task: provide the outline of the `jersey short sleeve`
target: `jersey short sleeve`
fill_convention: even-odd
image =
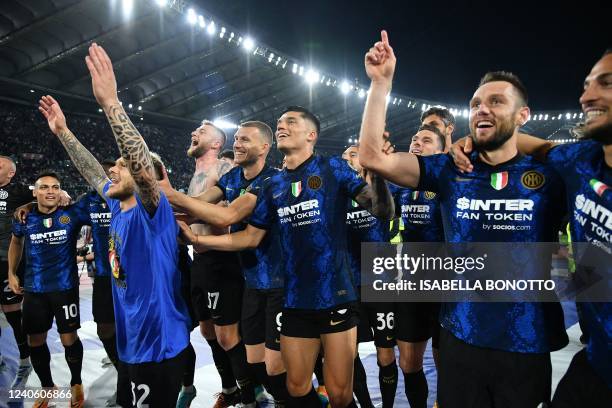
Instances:
[[[223,199],[227,199],[226,189],[231,179],[232,171],[229,171],[219,178],[219,179],[216,184],[216,188],[217,186],[221,191],[223,195]],[[234,169],[241,170],[239,169],[241,168],[237,167]]]
[[[440,190],[439,183],[440,177],[445,167],[450,165],[450,156],[446,154],[435,154],[437,155],[425,156],[417,156],[420,172],[419,182],[416,190],[421,191],[426,191],[439,192]]]
[[[23,237],[25,234],[26,225],[21,223],[13,218],[12,223],[12,233],[17,237]]]
[[[271,185],[268,178],[268,182],[264,183],[264,186],[260,186],[257,190],[253,189],[251,192],[257,195],[257,200],[252,215],[249,220],[249,224],[260,229],[270,229],[274,221],[274,211],[272,207],[271,196],[272,192]]]
[[[363,178],[354,170],[349,166],[347,162],[339,157],[335,156],[329,159],[329,163],[335,177],[338,181],[341,188],[343,188],[350,197],[356,197],[367,184]]]
[[[601,148],[601,146],[598,142],[591,140],[578,141],[580,142],[562,144],[558,145],[549,150],[546,157],[546,162],[552,166],[557,172],[562,173],[565,171],[574,171],[576,164],[584,153],[586,151],[590,151]]]

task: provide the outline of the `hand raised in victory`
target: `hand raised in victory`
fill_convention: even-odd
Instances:
[[[52,97],[47,95],[43,96],[39,102],[39,110],[43,115],[47,121],[50,129],[55,136],[59,135],[63,131],[68,130],[65,117],[57,101]]]
[[[92,79],[92,85],[94,96],[101,107],[106,110],[110,106],[118,103],[117,86],[111,60],[103,48],[94,43],[89,48],[89,54],[86,58],[86,63]]]
[[[391,83],[396,65],[396,58],[392,49],[389,43],[387,32],[384,29],[381,33],[381,41],[376,42],[372,48],[365,54],[365,66],[368,77],[374,82],[386,82]]]

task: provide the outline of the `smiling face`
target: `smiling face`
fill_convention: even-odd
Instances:
[[[429,130],[421,130],[412,137],[409,151],[415,155],[428,156],[435,154],[438,154],[443,152],[439,138],[439,136]]]
[[[529,109],[525,106],[521,107],[520,98],[514,89],[511,83],[503,81],[492,81],[484,84],[477,89],[470,103],[470,135],[475,145],[479,150],[490,151],[496,150],[506,143],[513,135],[520,125],[525,122],[529,114]]]
[[[275,134],[278,150],[285,152],[304,148],[307,144],[312,143],[313,145],[316,140],[316,127],[309,121],[304,118],[300,112],[289,111],[283,114],[277,121],[277,129]]]
[[[33,192],[33,196],[36,198],[38,206],[52,211],[59,206],[60,196],[61,189],[59,180],[55,177],[51,176],[43,176],[36,181]]]
[[[200,157],[212,148],[221,149],[222,145],[222,138],[217,129],[210,124],[204,123],[191,133],[191,143],[188,149],[187,154],[189,157],[196,158]]]
[[[129,171],[123,158],[119,158],[114,166],[110,168],[110,176],[111,184],[107,192],[107,196],[122,201],[131,197],[135,192],[136,186],[133,178]]]
[[[266,155],[270,146],[264,139],[257,128],[253,127],[240,127],[235,134],[233,147],[235,164],[243,167],[255,163],[261,156]]]
[[[581,106],[585,116],[585,120],[584,129],[585,137],[592,138],[607,145],[612,144],[612,54],[607,54],[595,64],[584,83],[584,91],[580,99]]]

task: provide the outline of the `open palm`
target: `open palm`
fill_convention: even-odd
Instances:
[[[57,135],[64,130],[67,129],[66,120],[64,115],[57,101],[51,96],[47,95],[48,96],[43,96],[39,103],[39,110],[47,120],[50,130],[56,135]]]

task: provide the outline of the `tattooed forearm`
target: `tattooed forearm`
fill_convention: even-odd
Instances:
[[[103,168],[96,159],[78,140],[69,130],[61,131],[58,137],[74,164],[80,173],[93,188],[95,188],[98,193],[102,195],[103,186],[108,182],[108,179]]]
[[[116,104],[111,106],[106,110],[106,114],[117,142],[121,155],[125,161],[128,168],[137,185],[140,198],[144,206],[150,213],[154,212],[159,203],[160,195],[158,184],[155,175],[154,169],[149,150],[144,140],[137,130],[120,104]]]

